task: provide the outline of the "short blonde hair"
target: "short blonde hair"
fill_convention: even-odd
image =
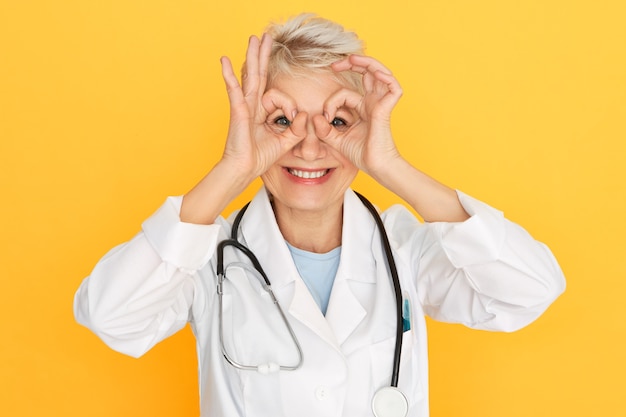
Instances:
[[[336,73],[329,67],[333,63],[343,59],[352,54],[364,54],[364,44],[354,32],[347,31],[339,24],[312,14],[305,13],[293,17],[281,24],[274,23],[269,25],[266,31],[274,40],[268,68],[268,84],[269,86],[278,75],[302,76],[317,72],[333,73],[337,78],[339,82],[358,91],[362,90],[361,75],[350,71]]]

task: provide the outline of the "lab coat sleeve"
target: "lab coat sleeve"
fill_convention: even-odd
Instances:
[[[469,327],[487,330],[512,331],[522,328],[538,318],[565,289],[565,281],[560,267],[549,249],[542,243],[535,240],[520,226],[506,219],[501,212],[461,192],[457,192],[462,205],[471,217],[464,222],[456,223],[437,222],[423,225],[421,233],[416,233],[410,249],[414,267],[417,271],[417,281],[418,293],[426,314],[439,321],[461,323]]]
[[[77,321],[90,329],[113,349],[135,357],[141,356],[157,343],[185,326],[190,316],[190,308],[196,297],[197,270],[206,265],[215,250],[221,228],[218,224],[205,226],[180,222],[179,215],[182,197],[169,197],[156,213],[143,223],[142,230],[130,241],[114,248],[101,259],[92,272],[82,283],[75,295],[74,312]]]

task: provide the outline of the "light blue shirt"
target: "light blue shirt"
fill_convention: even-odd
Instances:
[[[317,304],[324,315],[326,314],[331,291],[340,261],[341,247],[337,247],[329,252],[320,254],[298,249],[287,243],[295,264],[299,273]]]

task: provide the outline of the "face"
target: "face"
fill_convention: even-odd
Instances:
[[[271,87],[295,101],[298,112],[307,112],[306,137],[273,165],[262,177],[267,188],[274,198],[274,206],[277,211],[285,209],[322,214],[330,211],[341,210],[343,202],[343,195],[354,179],[358,170],[350,161],[318,138],[313,123],[313,117],[323,115],[324,104],[329,97],[344,87],[330,74],[316,73],[308,77],[283,75],[276,78]],[[356,118],[353,112],[346,108],[339,110],[331,124],[333,129],[346,129]],[[268,122],[279,125],[289,121],[280,114],[269,114]]]

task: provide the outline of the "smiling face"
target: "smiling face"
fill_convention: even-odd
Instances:
[[[324,104],[331,95],[345,87],[330,73],[316,73],[303,76],[281,75],[274,79],[271,87],[292,99],[297,107],[298,112],[306,112],[308,116],[306,123],[307,134],[304,139],[276,162],[262,177],[266,187],[273,197],[275,210],[280,211],[287,210],[320,214],[329,213],[337,214],[337,210],[341,210],[343,202],[343,195],[354,179],[358,170],[348,159],[320,140],[316,134],[312,117],[323,115]],[[349,109],[340,109],[332,122],[333,128],[341,130],[355,121],[356,116]],[[282,113],[270,114],[268,123],[277,129],[290,122]]]

